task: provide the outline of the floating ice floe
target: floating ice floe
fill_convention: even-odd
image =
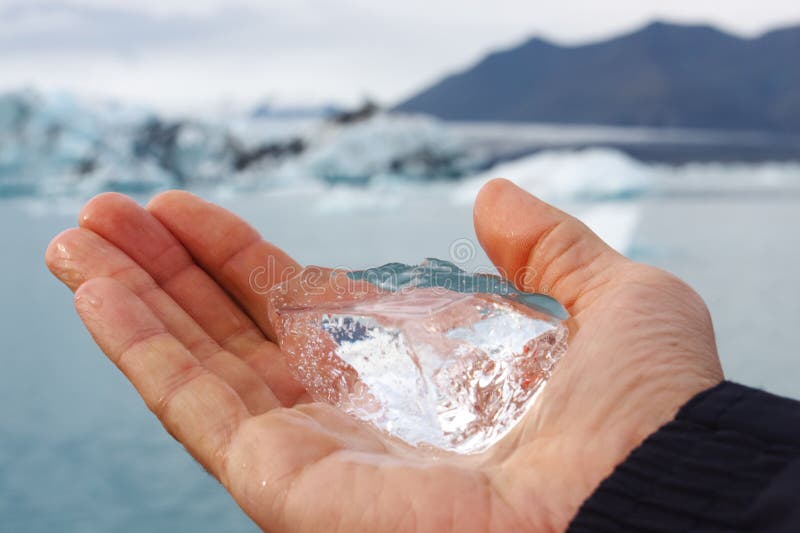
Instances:
[[[169,118],[138,108],[84,101],[68,95],[46,95],[31,91],[18,91],[0,95],[0,193],[7,195],[39,195],[88,194],[108,189],[145,192],[168,187],[219,186],[237,189],[258,189],[288,186],[307,180],[360,186],[385,177],[419,180],[460,177],[470,170],[472,165],[459,143],[439,122],[428,118],[379,114],[346,124],[320,119],[314,122],[307,119],[293,125],[282,119],[278,127],[269,121],[250,116],[229,117],[215,121],[208,118]]]
[[[482,186],[492,178],[502,177],[510,180],[535,195],[549,201],[572,199],[599,200],[617,199],[641,195],[652,188],[654,181],[654,166],[640,162],[615,149],[597,148],[577,151],[565,150],[542,152],[498,165],[463,182],[454,192],[452,198],[455,203],[471,204]]]
[[[602,148],[548,150],[497,164],[490,150],[478,150],[465,138],[458,127],[423,116],[372,113],[344,122],[326,118],[270,119],[251,114],[199,115],[172,118],[133,106],[83,100],[70,95],[21,90],[0,95],[0,196],[87,196],[107,189],[148,194],[161,189],[176,187],[234,194],[255,190],[328,188],[330,195],[322,200],[324,210],[343,211],[357,203],[378,208],[402,206],[402,195],[431,194],[433,181],[450,188],[446,195],[457,205],[471,204],[482,184],[492,177],[504,176],[544,199],[553,202],[626,200],[644,195],[742,193],[799,188],[800,164],[795,162],[655,164],[641,162],[616,149]],[[505,126],[508,139],[516,133],[512,126],[494,125],[498,143]],[[456,186],[447,182],[458,179]]]
[[[365,184],[374,179],[388,176],[423,180],[455,178],[464,176],[477,163],[469,158],[456,138],[448,132],[445,126],[431,119],[418,116],[400,116],[378,115],[370,120],[349,126],[338,127],[314,146],[303,159],[306,167],[313,175],[333,183]]]

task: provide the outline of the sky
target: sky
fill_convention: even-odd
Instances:
[[[463,69],[493,50],[511,47],[535,35],[566,45],[580,44],[633,30],[655,19],[684,23],[707,23],[744,37],[756,36],[767,30],[800,23],[800,4],[795,0],[726,1],[706,0],[623,0],[554,2],[503,0],[407,0],[401,1],[343,0],[0,0],[0,90],[24,87],[72,92],[93,97],[111,98],[163,108],[181,109],[202,106],[245,106],[264,101],[280,106],[334,103],[351,106],[368,97],[386,105],[396,103],[444,75]]]

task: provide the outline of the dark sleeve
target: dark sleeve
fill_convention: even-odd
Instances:
[[[696,396],[681,409],[674,419],[648,438],[626,458],[584,503],[567,530],[572,532],[641,531],[664,532],[687,531],[719,531],[800,532],[800,403],[730,382],[723,383]]]

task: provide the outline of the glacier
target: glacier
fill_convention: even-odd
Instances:
[[[250,116],[237,116],[214,120],[206,117],[168,117],[142,108],[84,100],[63,93],[43,94],[30,89],[0,94],[0,192],[3,196],[85,194],[107,190],[148,192],[173,187],[185,188],[219,186],[245,190],[293,185],[309,180],[362,186],[378,178],[398,178],[427,181],[462,177],[478,164],[440,122],[425,117],[377,115],[353,124],[341,125],[328,120],[276,121]]]
[[[102,191],[111,190],[148,195],[170,187],[233,195],[255,191],[299,190],[318,193],[317,208],[331,213],[363,209],[401,209],[407,197],[440,194],[454,205],[470,205],[483,183],[494,177],[508,177],[527,190],[551,202],[607,202],[668,195],[746,194],[798,189],[799,162],[714,163],[706,162],[671,164],[638,161],[617,148],[559,145],[563,127],[506,125],[466,126],[442,122],[428,117],[380,112],[345,125],[321,116],[292,119],[241,112],[170,115],[139,106],[80,98],[70,94],[23,89],[0,93],[0,197],[85,198]],[[654,142],[654,133],[586,128],[573,131],[568,128],[572,142],[589,139],[599,143],[603,135],[622,136],[629,141]],[[540,149],[500,157],[502,140],[512,145],[516,137],[525,142],[548,140]],[[663,142],[671,144],[680,140],[675,132],[665,132]],[[700,143],[708,141],[702,136],[687,141]]]

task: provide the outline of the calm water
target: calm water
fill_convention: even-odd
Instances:
[[[255,531],[254,527],[222,489],[165,434],[127,382],[92,343],[74,313],[68,291],[52,278],[43,265],[42,254],[51,236],[73,223],[78,205],[62,207],[65,214],[38,215],[27,201],[0,201],[1,272],[0,336],[6,344],[0,355],[0,531]],[[671,270],[693,284],[707,300],[714,317],[723,364],[730,378],[799,398],[800,359],[797,349],[800,302],[796,273],[800,250],[800,202],[796,196],[768,195],[750,199],[740,196],[655,198],[632,203],[603,204],[607,212],[636,209],[638,220],[628,252],[636,258]],[[434,198],[423,195],[402,206],[372,205],[353,213],[337,208],[336,198],[312,209],[307,199],[286,196],[216,199],[251,220],[266,236],[295,255],[301,262],[359,267],[395,260],[414,261],[426,256],[445,256],[454,239],[473,237],[469,206],[444,207]],[[580,213],[593,206],[576,204],[566,207]],[[487,264],[481,254],[472,263]]]

